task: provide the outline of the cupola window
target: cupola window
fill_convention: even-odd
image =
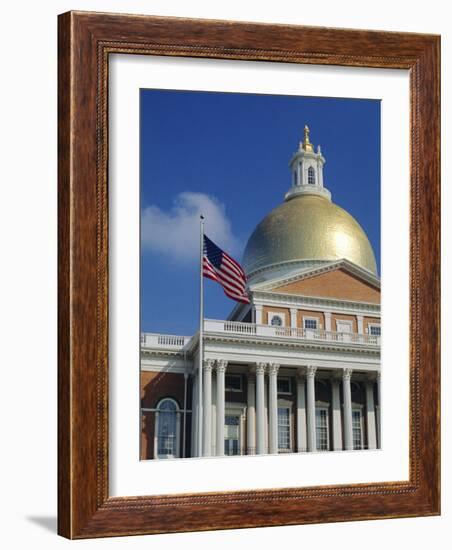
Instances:
[[[308,184],[313,185],[315,185],[316,184],[315,171],[313,167],[312,166],[308,168]]]

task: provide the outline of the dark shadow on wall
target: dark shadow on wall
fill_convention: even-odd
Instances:
[[[27,516],[25,519],[31,523],[35,524],[50,532],[55,533],[57,532],[57,520],[56,516]]]

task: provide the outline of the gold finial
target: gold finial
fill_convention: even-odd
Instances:
[[[313,146],[310,142],[309,136],[310,132],[309,126],[305,125],[304,129],[304,133],[303,150],[312,152],[314,151]]]

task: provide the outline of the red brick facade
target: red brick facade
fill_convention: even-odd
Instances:
[[[276,292],[300,295],[339,299],[344,300],[360,301],[372,303],[380,303],[380,290],[376,287],[356,277],[350,273],[342,269],[337,270],[325,273],[297,281],[280,287],[273,290]]]
[[[174,399],[177,402],[179,409],[184,410],[184,375],[174,373],[141,371],[141,409],[142,407],[141,426],[140,459],[145,459],[154,458],[155,415],[155,411],[143,411],[143,409],[155,409],[161,400],[167,397]],[[187,412],[185,416],[186,421],[185,432],[185,456],[189,456],[191,431],[191,413]],[[190,378],[187,381],[187,398],[186,409],[191,411],[191,387]],[[179,445],[182,453],[184,428],[183,423],[183,413],[180,414],[181,420],[180,440]]]

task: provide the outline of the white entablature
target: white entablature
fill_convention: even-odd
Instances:
[[[352,368],[357,372],[378,372],[380,368],[380,351],[378,346],[355,346],[351,344],[342,346],[324,346],[307,343],[303,345],[299,342],[292,341],[281,342],[275,346],[275,342],[253,340],[245,338],[221,338],[216,335],[208,334],[204,341],[204,359],[225,360],[236,366],[240,365],[250,372],[257,363],[264,361],[271,361],[276,362],[295,375],[298,368],[306,364],[315,364],[320,370],[341,371],[346,368]],[[160,372],[195,372],[197,368],[197,340],[194,340],[192,348],[188,354],[182,350],[152,349],[142,349],[141,360],[141,369]]]

